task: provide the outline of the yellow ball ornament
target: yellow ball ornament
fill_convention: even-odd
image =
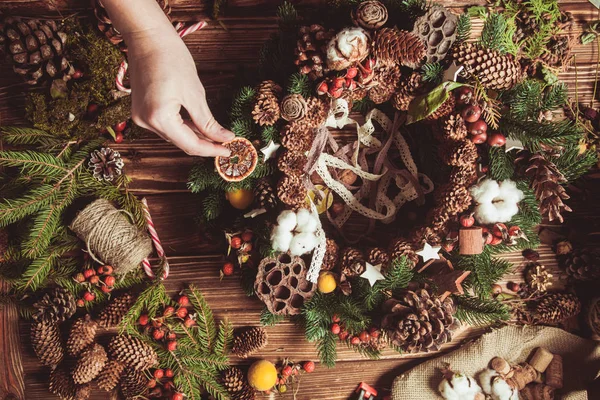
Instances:
[[[247,376],[249,384],[255,389],[259,391],[263,391],[270,390],[276,384],[277,378],[277,371],[273,363],[266,360],[259,360],[252,364],[248,372],[248,376]]]
[[[336,289],[337,285],[336,279],[333,273],[329,272],[322,272],[319,277],[317,283],[319,291],[326,294],[332,292]]]
[[[238,209],[243,210],[249,207],[252,203],[254,199],[254,195],[252,191],[244,189],[240,189],[232,191],[226,193],[226,198],[234,208]]]

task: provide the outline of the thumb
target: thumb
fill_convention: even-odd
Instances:
[[[194,124],[200,133],[206,137],[216,142],[223,142],[231,140],[235,137],[234,133],[226,129],[219,124],[214,117],[211,112],[204,96],[200,96],[193,106],[185,106]]]

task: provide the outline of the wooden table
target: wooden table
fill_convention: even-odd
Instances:
[[[180,290],[185,283],[193,282],[204,292],[218,319],[228,317],[236,327],[258,324],[262,304],[257,299],[248,299],[243,293],[236,279],[219,280],[218,272],[224,258],[224,243],[209,242],[202,238],[194,219],[198,205],[197,199],[186,190],[187,173],[195,160],[154,135],[150,134],[137,141],[113,146],[125,156],[127,174],[134,179],[133,188],[138,195],[147,197],[153,217],[171,263],[172,273],[165,285],[174,292]],[[227,30],[215,23],[185,39],[196,61],[213,111],[222,121],[234,89],[240,86],[239,73],[252,75],[261,45],[277,28],[274,16],[278,1],[262,0],[230,0],[226,16],[221,19]],[[318,366],[316,372],[303,378],[297,399],[348,399],[358,382],[365,381],[386,392],[398,374],[436,355],[401,356],[387,350],[380,361],[365,360],[353,351],[340,347],[338,366],[331,370]],[[14,309],[6,308],[0,311],[0,399],[51,399],[47,389],[47,369],[37,362],[30,346],[28,324],[18,323]],[[273,361],[286,357],[299,361],[318,359],[312,345],[304,340],[302,330],[291,323],[286,322],[268,329],[269,345],[260,354]],[[0,124],[5,125],[24,123],[23,112],[24,94],[29,88],[18,80],[11,70],[11,66],[5,63],[0,68]],[[569,84],[572,97],[587,103],[591,99],[597,54],[594,45],[576,47],[576,67],[560,75],[561,79]],[[14,15],[67,15],[73,12],[85,12],[86,0],[3,0],[0,5],[0,11]],[[202,0],[171,0],[174,20],[196,20],[209,18],[211,11],[210,2]],[[580,30],[583,22],[599,18],[598,11],[585,0],[564,0],[565,9],[572,12]],[[589,226],[597,226],[599,221],[592,205],[584,201],[576,215]],[[482,329],[469,328],[442,350],[448,351],[481,334]],[[506,255],[517,267],[513,273],[505,277],[505,281],[521,279],[519,267],[524,261],[519,253]],[[556,263],[550,248],[544,245],[541,249],[542,262],[558,274]],[[486,4],[482,1],[460,1],[439,1],[458,9],[475,3]],[[311,7],[318,0],[296,1],[300,7]],[[101,399],[109,397],[103,392],[96,391],[92,398]],[[136,162],[131,161],[134,153],[142,158]]]

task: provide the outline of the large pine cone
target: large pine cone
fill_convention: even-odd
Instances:
[[[595,280],[600,278],[600,252],[593,248],[577,248],[566,254],[558,256],[559,265],[564,269],[569,276],[575,280],[582,281]]]
[[[106,391],[110,392],[118,385],[125,367],[124,363],[114,360],[110,360],[105,366],[98,376],[97,380],[97,384],[100,389]]]
[[[91,394],[91,388],[89,384],[77,385],[75,384],[71,375],[62,368],[56,368],[50,373],[49,384],[49,391],[57,396],[62,400],[88,400]]]
[[[87,347],[94,342],[98,324],[92,320],[89,314],[86,314],[85,316],[76,320],[71,328],[66,346],[68,355],[77,356]]]
[[[444,163],[451,166],[460,167],[471,165],[474,165],[479,155],[478,154],[477,146],[470,140],[464,140],[460,141],[448,141],[442,146],[440,146],[440,155]]]
[[[270,80],[262,82],[257,89],[257,93],[252,113],[254,121],[261,126],[272,126],[280,119],[280,111],[279,100],[282,94],[283,90],[278,84]]]
[[[370,249],[367,259],[370,264],[375,265],[381,265],[384,270],[386,269],[390,261],[390,257],[388,253],[385,249],[378,247]]]
[[[453,50],[452,56],[457,63],[465,66],[465,71],[476,76],[481,84],[486,88],[495,90],[510,89],[521,80],[522,76],[521,67],[518,61],[510,54],[503,55],[496,51],[473,43],[462,43]]]
[[[158,362],[158,358],[154,350],[148,345],[138,338],[127,335],[120,335],[112,338],[108,346],[108,350],[111,358],[123,363],[128,367],[138,371],[142,371],[155,366]]]
[[[375,85],[369,90],[368,94],[369,98],[376,104],[381,104],[390,100],[396,91],[401,74],[399,65],[391,65],[389,66],[383,66],[376,70],[371,84]]]
[[[553,293],[545,296],[539,300],[534,309],[536,319],[539,323],[548,324],[557,324],[571,317],[578,315],[581,310],[581,303],[576,295],[568,293]]]
[[[366,262],[363,253],[359,249],[348,247],[342,252],[341,259],[341,273],[347,277],[353,277],[362,275],[366,269]]]
[[[73,378],[75,383],[78,384],[88,383],[97,377],[104,367],[108,359],[104,347],[96,343],[91,345],[83,351],[81,352],[80,357],[73,371]]]
[[[133,296],[129,293],[126,293],[113,299],[99,314],[98,318],[100,326],[107,328],[114,327],[120,324],[123,318],[127,313],[134,302]]]
[[[56,323],[60,323],[71,317],[76,312],[76,304],[74,296],[68,291],[60,287],[55,287],[43,295],[41,299],[33,305],[35,311],[32,316],[34,321],[44,321]]]
[[[452,300],[448,297],[442,302],[438,297],[432,297],[427,290],[422,289],[417,292],[407,291],[401,299],[392,298],[384,303],[384,317],[382,321],[382,329],[386,330],[392,343],[405,351],[410,353],[438,351],[443,344],[452,340],[451,332],[458,327],[458,322],[453,316],[455,311]]]
[[[301,207],[305,202],[307,194],[307,190],[302,180],[302,178],[296,175],[285,175],[279,182],[277,188],[277,195],[281,202],[293,208]]]
[[[34,85],[45,78],[54,79],[62,78],[67,81],[75,71],[70,63],[63,55],[65,51],[64,47],[67,41],[67,35],[64,31],[62,26],[52,20],[42,21],[34,19],[25,19],[9,17],[0,22],[0,47],[5,46],[14,63],[14,71],[22,77],[28,83]]]
[[[231,352],[238,357],[245,358],[255,353],[266,346],[268,339],[266,330],[261,327],[254,327],[249,329],[248,329],[235,336]]]
[[[419,261],[419,257],[416,253],[415,248],[413,244],[407,240],[403,238],[397,238],[393,243],[390,250],[391,259],[393,260],[397,259],[401,257],[405,257],[414,267]]]
[[[291,151],[302,152],[306,152],[311,148],[315,133],[311,127],[301,122],[294,122],[286,125],[281,132],[281,142],[282,146]]]
[[[303,26],[299,28],[297,44],[295,51],[296,58],[295,63],[298,67],[300,73],[308,75],[309,79],[314,80],[323,77],[324,73],[326,69],[325,65],[326,59],[326,46],[329,41],[336,33],[332,30],[327,30],[321,25],[314,24],[309,26]]]
[[[306,100],[307,104],[307,112],[306,116],[302,119],[302,123],[310,128],[315,128],[319,127],[324,124],[329,114],[329,103],[320,99],[316,97],[310,97]]]
[[[306,164],[308,160],[305,154],[300,152],[289,151],[285,151],[278,159],[278,166],[279,170],[285,174],[290,175],[299,175],[303,174]]]
[[[393,28],[384,28],[375,32],[372,43],[372,55],[377,59],[380,64],[388,66],[397,64],[413,68],[420,66],[426,54],[425,46],[419,38],[410,32],[400,30]]]
[[[467,187],[463,186],[455,186],[451,184],[446,184],[440,190],[438,204],[448,215],[455,215],[467,210],[470,206],[472,201],[472,197]]]
[[[338,261],[339,255],[339,247],[334,239],[326,239],[326,250],[321,268],[321,270],[325,270],[328,271],[333,270],[336,266]]]
[[[34,321],[31,326],[31,340],[32,346],[36,355],[42,364],[48,366],[56,366],[63,360],[65,351],[61,341],[61,335],[57,323],[43,320],[39,321]]]
[[[123,376],[121,381],[120,386],[121,393],[126,400],[131,400],[138,399],[145,394],[147,390],[148,378],[141,371],[137,371],[133,369],[127,369]]]
[[[449,176],[448,181],[452,184],[456,186],[460,186],[469,187],[475,183],[477,179],[477,168],[475,164],[470,164],[459,167],[453,168]]]
[[[221,380],[223,385],[228,392],[228,393],[233,394],[239,392],[243,389],[246,384],[244,374],[242,370],[236,367],[230,367],[222,372]]]
[[[254,192],[254,199],[255,203],[258,208],[263,208],[269,210],[277,206],[277,199],[274,188],[268,178],[264,178],[259,181],[255,187]]]
[[[256,391],[252,387],[248,385],[244,385],[242,389],[235,393],[231,394],[231,400],[252,400],[256,399]]]

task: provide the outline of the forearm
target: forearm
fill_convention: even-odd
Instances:
[[[159,5],[155,0],[103,0],[103,3],[110,17],[113,24],[122,35],[126,43],[139,35],[145,35],[151,31],[160,31],[160,35],[167,34],[177,34]]]

